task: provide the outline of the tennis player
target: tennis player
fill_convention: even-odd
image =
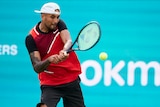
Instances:
[[[77,56],[75,52],[70,52],[70,53],[66,55],[65,52],[72,43],[71,39],[70,34],[65,23],[60,17],[61,11],[59,5],[55,3],[51,2],[50,2],[43,5],[40,10],[35,10],[36,13],[40,13],[41,17],[41,21],[33,28],[27,36],[25,40],[26,47],[30,56],[31,61],[34,69],[37,74],[38,72],[38,77],[40,82],[41,92],[41,102],[47,104],[47,107],[56,107],[56,106],[62,97],[63,101],[64,107],[85,107],[84,101],[80,85],[80,81],[79,74],[81,74],[81,68],[80,63]]]

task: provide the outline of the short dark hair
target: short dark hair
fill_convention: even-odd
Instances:
[[[45,103],[41,102],[37,104],[36,107],[41,107],[41,105],[45,105]]]

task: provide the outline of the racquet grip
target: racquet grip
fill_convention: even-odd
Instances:
[[[64,51],[64,55],[67,56],[67,54],[68,54],[73,51],[75,50],[69,49],[71,50]]]

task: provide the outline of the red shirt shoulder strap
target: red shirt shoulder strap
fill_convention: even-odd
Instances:
[[[33,38],[37,37],[37,35],[39,35],[38,31],[36,30],[36,26],[30,31],[30,35],[31,34]]]

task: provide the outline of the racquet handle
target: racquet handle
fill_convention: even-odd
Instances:
[[[66,51],[65,50],[64,55],[67,56],[67,54],[68,54],[73,51],[75,51],[71,49]]]
[[[65,54],[67,54],[73,51],[74,50],[69,50],[65,51]]]
[[[65,51],[64,54],[66,57],[67,55],[69,52],[70,51]]]

